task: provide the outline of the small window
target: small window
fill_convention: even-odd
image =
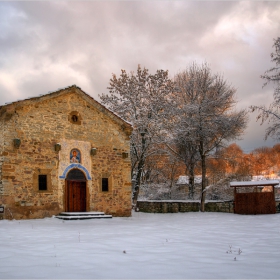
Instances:
[[[72,111],[68,116],[69,123],[70,121],[73,124],[77,125],[81,125],[82,118],[79,112],[75,111]]]
[[[53,170],[49,169],[41,169],[37,168],[39,169],[34,170],[33,179],[33,188],[35,192],[47,193],[51,193],[52,192],[52,188],[51,171]]]
[[[112,192],[112,184],[113,186],[112,178],[111,174],[109,172],[105,172],[101,174],[100,173],[99,182],[99,192],[103,193],[104,195],[108,194]]]
[[[38,186],[40,191],[44,191],[47,190],[47,175],[38,175]]]
[[[78,120],[78,116],[74,115],[72,115],[72,120],[73,122],[77,122]]]
[[[109,182],[108,178],[102,178],[102,192],[108,192],[109,190]]]

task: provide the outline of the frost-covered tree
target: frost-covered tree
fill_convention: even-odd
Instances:
[[[145,197],[151,196],[153,195],[148,193],[150,186],[155,190],[157,186],[159,192],[157,197],[162,199],[164,193],[164,199],[170,199],[174,198],[174,193],[177,200],[178,195],[176,182],[180,175],[184,174],[184,164],[172,153],[167,149],[166,149],[164,145],[159,145],[162,149],[153,155],[148,157],[146,161],[144,179],[141,186],[142,192],[145,188],[146,192]],[[185,198],[185,194],[183,190],[180,198]]]
[[[169,130],[169,135],[172,136],[170,140],[165,142],[169,150],[173,155],[177,157],[177,160],[184,163],[186,169],[185,172],[187,176],[188,174],[189,180],[189,198],[192,199],[194,198],[195,178],[195,170],[198,166],[200,158],[198,151],[197,146],[193,138],[188,132],[184,133],[185,131],[180,129],[178,125],[179,116],[176,116],[177,121],[172,120],[171,125],[174,127]]]
[[[280,114],[279,110],[280,106],[280,37],[276,38],[278,39],[274,39],[274,43],[273,47],[275,48],[275,52],[271,54],[271,61],[277,65],[271,68],[264,73],[261,77],[265,80],[264,87],[269,83],[273,82],[275,86],[274,89],[274,100],[268,107],[264,106],[250,106],[252,112],[258,111],[257,120],[261,120],[261,124],[268,120],[270,124],[266,130],[265,139],[266,139],[270,136],[280,141]]]
[[[236,89],[227,83],[221,75],[212,73],[210,67],[205,63],[200,66],[194,63],[185,70],[179,73],[175,77],[175,83],[177,87],[176,94],[174,94],[173,107],[173,114],[177,116],[176,119],[177,123],[174,127],[173,135],[182,137],[181,143],[185,145],[185,150],[193,151],[194,155],[199,154],[199,158],[201,165],[202,184],[201,203],[201,211],[204,211],[206,180],[206,160],[209,155],[215,151],[215,149],[229,141],[235,139],[242,134],[247,122],[247,114],[245,110],[235,111],[235,96]]]
[[[149,70],[138,65],[137,71],[128,73],[125,70],[121,70],[120,78],[113,74],[108,89],[110,94],[102,94],[100,97],[102,104],[126,120],[132,123],[133,127],[133,131],[131,137],[131,149],[132,171],[132,176],[135,180],[135,188],[133,192],[133,203],[136,204],[142,175],[145,167],[146,158],[158,148],[154,145],[157,141],[160,130],[159,126],[160,122],[165,116],[164,103],[168,95],[174,91],[173,82],[168,77],[168,71],[161,70],[157,70],[155,74],[149,74]]]

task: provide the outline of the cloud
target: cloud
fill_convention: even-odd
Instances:
[[[273,39],[279,36],[280,22],[279,23],[280,3],[272,1],[261,2],[245,1],[107,1],[54,1],[24,2],[0,2],[0,104],[41,94],[74,84],[78,85],[89,94],[98,99],[98,94],[105,93],[112,73],[120,74],[120,70],[135,71],[138,64],[147,67],[152,74],[158,69],[168,69],[171,77],[195,60],[201,62],[208,61],[214,73],[222,73],[225,79],[237,88],[238,107],[244,108],[252,104],[269,104],[272,100],[272,87],[262,88],[263,82],[259,76],[271,67],[270,55],[272,51]],[[246,137],[253,148],[255,135],[249,130]],[[251,120],[250,127],[260,126]]]

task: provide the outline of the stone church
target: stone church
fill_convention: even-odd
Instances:
[[[131,216],[130,136],[132,131],[131,125],[107,109],[78,87],[74,85],[67,88],[36,97],[10,103],[0,107],[0,219],[23,219],[48,217],[63,212],[79,212],[100,211],[115,216]]]

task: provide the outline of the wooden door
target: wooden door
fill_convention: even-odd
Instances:
[[[86,182],[76,181],[67,181],[67,203],[68,207],[67,211],[70,212],[85,212],[86,210]]]

